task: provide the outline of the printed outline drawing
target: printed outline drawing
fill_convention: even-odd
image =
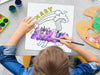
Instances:
[[[60,32],[62,29],[62,27],[61,23],[68,23],[69,21],[69,19],[67,15],[67,11],[55,10],[56,11],[51,11],[47,13],[40,17],[40,18],[37,22],[36,24],[38,27],[42,24],[48,21],[52,21],[53,19],[54,23],[55,21],[56,29],[52,31],[55,31],[55,34],[58,30]],[[40,40],[38,44],[37,42],[37,45],[42,47],[42,48],[46,47],[49,42],[48,41],[44,41]],[[32,31],[30,31],[31,36],[32,35],[34,31],[35,27]],[[51,29],[49,28],[47,28],[47,31]],[[62,45],[61,43],[60,45]],[[45,28],[45,27],[44,26],[44,28]],[[57,44],[57,43],[56,42],[56,44]]]

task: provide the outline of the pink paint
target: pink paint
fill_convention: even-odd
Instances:
[[[96,39],[96,42],[100,44],[100,37],[99,35]]]

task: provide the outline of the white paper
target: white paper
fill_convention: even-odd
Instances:
[[[5,2],[10,1],[8,0],[0,0],[0,4],[4,3]]]
[[[56,45],[60,47],[66,52],[71,52],[71,50],[64,45],[60,44],[61,43],[56,43],[55,45],[55,43],[43,41],[41,42],[34,39],[31,39],[31,36],[37,26],[39,26],[39,28],[46,26],[44,27],[49,28],[51,29],[49,30],[59,30],[60,32],[64,32],[68,33],[70,37],[72,37],[73,25],[74,10],[74,6],[70,5],[62,5],[52,4],[48,4],[32,3],[28,3],[28,11],[27,16],[33,16],[33,17],[37,15],[40,15],[40,12],[44,12],[43,13],[45,12],[42,10],[47,9],[48,11],[48,13],[44,14],[45,15],[41,17],[38,21],[40,21],[36,24],[35,28],[28,33],[26,34],[25,43],[25,49],[28,50],[41,50],[49,46]],[[50,10],[49,12],[48,7],[52,7],[53,9],[51,12]]]

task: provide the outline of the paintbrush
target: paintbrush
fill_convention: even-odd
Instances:
[[[68,40],[58,38],[54,37],[50,37],[53,39],[60,40],[60,41],[64,41],[72,43],[83,46],[85,45],[77,42],[76,42]]]

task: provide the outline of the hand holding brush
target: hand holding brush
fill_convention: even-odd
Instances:
[[[85,45],[77,42],[74,42],[72,38],[65,35],[63,36],[59,37],[61,38],[51,37],[53,39],[60,40],[61,43],[67,45],[69,48],[74,47],[77,45],[75,44],[83,46]]]

